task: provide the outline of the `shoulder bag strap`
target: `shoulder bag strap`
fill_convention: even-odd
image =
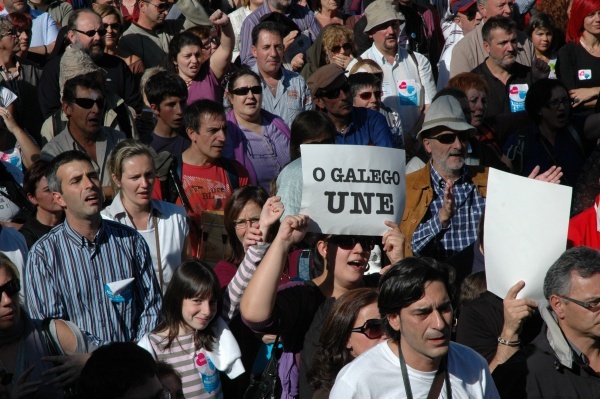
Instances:
[[[157,218],[156,214],[152,216],[155,234],[156,250],[157,255],[158,275],[161,292],[163,291],[164,282],[163,281],[163,274],[161,256],[159,240],[158,225]]]

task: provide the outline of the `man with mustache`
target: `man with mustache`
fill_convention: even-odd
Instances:
[[[329,399],[348,399],[433,397],[485,399],[500,398],[485,359],[471,349],[450,341],[453,312],[450,297],[451,274],[448,267],[430,258],[413,258],[403,259],[390,268],[380,280],[378,306],[388,340],[381,343],[352,361],[340,371],[330,394]]]
[[[100,16],[90,9],[78,9],[69,18],[67,37],[71,44],[89,54],[96,65],[106,71],[106,86],[108,90],[123,99],[128,106],[140,113],[142,108],[142,97],[136,86],[133,75],[124,61],[115,56],[104,53],[104,37],[106,33]],[[38,87],[38,91],[40,106],[45,119],[52,115],[61,108],[61,98],[59,82],[61,56],[53,58],[45,65]]]
[[[31,248],[23,277],[27,307],[33,319],[56,318],[69,320],[78,326],[96,346],[113,342],[126,342],[137,341],[158,324],[161,304],[161,294],[152,264],[148,246],[142,236],[135,230],[116,222],[102,219],[100,214],[103,198],[99,175],[89,157],[81,151],[71,150],[62,153],[53,159],[46,177],[55,201],[65,210],[65,221],[42,238]]]
[[[487,115],[499,115],[514,112],[524,111],[524,94],[521,102],[511,104],[508,93],[514,91],[525,94],[533,83],[532,68],[521,64],[516,61],[518,42],[517,43],[516,25],[514,21],[501,17],[493,17],[486,21],[482,29],[483,45],[489,57],[471,72],[481,76],[486,82],[489,89],[489,94],[487,98]]]
[[[429,105],[436,93],[435,83],[430,63],[426,57],[416,52],[408,51],[398,44],[398,38],[400,34],[400,22],[405,20],[405,16],[398,12],[387,0],[377,0],[366,7],[365,14],[368,22],[364,30],[373,40],[373,45],[361,55],[361,59],[370,59],[376,62],[383,70],[382,91],[382,103],[399,114],[403,132],[411,132],[417,125],[422,113]],[[357,61],[353,60],[345,70],[350,70]]]

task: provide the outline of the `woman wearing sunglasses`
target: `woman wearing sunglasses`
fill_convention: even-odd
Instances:
[[[205,43],[192,32],[185,31],[174,36],[169,45],[169,51],[166,63],[166,69],[171,72],[177,73],[186,83],[188,87],[188,105],[200,99],[208,99],[222,103],[224,94],[221,85],[230,64],[235,40],[235,36],[227,15],[218,10],[211,15],[210,20],[220,32],[219,45],[207,59],[203,49],[207,46],[212,46],[211,42]]]
[[[377,305],[378,293],[374,288],[360,288],[345,293],[333,303],[322,326],[319,343],[312,361],[312,366],[307,375],[309,384],[315,391],[311,398],[327,398],[335,380],[337,374],[343,367],[365,351],[373,347],[385,339],[382,322]]]
[[[227,113],[228,131],[224,152],[225,157],[232,158],[243,164],[249,172],[250,180],[256,182],[268,192],[270,191],[270,184],[279,174],[283,168],[290,160],[289,146],[290,134],[289,128],[281,118],[267,111],[262,109],[262,87],[260,78],[256,73],[246,68],[242,68],[232,74],[228,82],[226,95],[233,108]]]
[[[123,32],[123,18],[116,7],[108,5],[95,5],[94,9],[96,13],[98,13],[102,19],[103,25],[106,31],[104,52],[108,54],[116,56],[122,59],[128,66],[136,78],[140,78],[145,69],[142,59],[135,55],[128,53],[122,49],[118,48],[118,42]]]
[[[344,70],[355,57],[356,51],[354,44],[354,35],[351,29],[338,23],[333,23],[324,27],[319,34],[313,45],[307,50],[306,59],[306,63],[301,72],[301,74],[306,80],[320,67],[334,62]]]
[[[24,398],[35,399],[64,398],[63,389],[75,383],[93,348],[87,341],[84,334],[72,323],[56,319],[51,321],[48,328],[49,334],[58,345],[61,352],[72,352],[69,356],[52,357],[48,347],[47,335],[43,333],[44,328],[41,320],[32,320],[20,302],[20,282],[17,267],[1,252],[0,255],[0,398]]]
[[[298,368],[294,360],[296,355],[302,351],[306,333],[314,328],[313,318],[326,299],[339,297],[351,290],[368,286],[374,287],[380,278],[377,274],[365,276],[371,251],[375,244],[383,244],[383,250],[393,264],[403,258],[404,239],[397,225],[390,222],[385,223],[390,228],[382,238],[363,236],[331,235],[319,237],[311,248],[315,258],[316,268],[322,272],[310,281],[293,281],[279,288],[278,284],[286,265],[287,255],[294,245],[303,240],[307,230],[309,219],[306,215],[295,215],[284,218],[277,234],[248,285],[240,306],[241,313],[246,324],[255,331],[268,334],[279,334],[284,348],[279,371],[284,389],[282,398],[290,398],[298,396]],[[250,248],[251,251],[264,250],[267,245],[259,244]]]

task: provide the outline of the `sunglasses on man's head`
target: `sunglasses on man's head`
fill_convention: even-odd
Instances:
[[[367,338],[372,339],[380,339],[383,335],[383,323],[381,319],[368,319],[361,327],[357,327],[350,330],[351,332],[355,332],[364,334]]]
[[[339,235],[335,235],[330,237],[327,241],[343,249],[351,249],[355,247],[359,242],[363,250],[372,250],[379,240],[377,238],[369,236],[361,236]]]
[[[330,99],[338,99],[341,91],[346,92],[350,91],[350,85],[346,82],[340,87],[333,89],[326,90],[322,90],[320,96],[318,97],[324,97]]]
[[[91,38],[92,37],[93,37],[97,34],[101,37],[105,36],[107,34],[107,30],[103,28],[97,30],[93,30],[83,31],[76,29],[72,29],[75,31],[85,35]]]
[[[351,51],[352,49],[352,44],[348,42],[341,45],[336,45],[331,47],[331,49],[330,49],[332,53],[339,53],[342,49],[345,51]]]
[[[240,96],[245,96],[250,92],[251,92],[256,95],[262,93],[262,86],[252,86],[250,87],[240,87],[232,90],[232,94]]]
[[[438,141],[443,144],[453,144],[458,136],[459,141],[464,142],[468,141],[469,137],[469,133],[467,132],[460,132],[458,133],[447,133],[441,134],[437,136],[428,137],[429,139],[433,139]]]
[[[91,109],[94,105],[95,104],[97,105],[99,109],[103,109],[105,105],[105,101],[104,98],[93,99],[87,98],[76,98],[74,102],[76,104],[82,108],[87,109]]]
[[[363,92],[358,94],[358,98],[359,96],[361,99],[366,101],[371,99],[373,95],[377,98],[381,98],[382,96],[382,91],[375,91],[373,92]]]
[[[15,278],[14,278],[9,281],[1,286],[0,287],[0,298],[2,295],[2,293],[5,293],[10,297],[20,292],[20,280]]]
[[[145,3],[153,6],[156,7],[157,11],[160,13],[162,13],[166,11],[170,11],[171,7],[172,9],[173,4],[168,2],[165,3],[155,4],[149,1],[142,1]]]

